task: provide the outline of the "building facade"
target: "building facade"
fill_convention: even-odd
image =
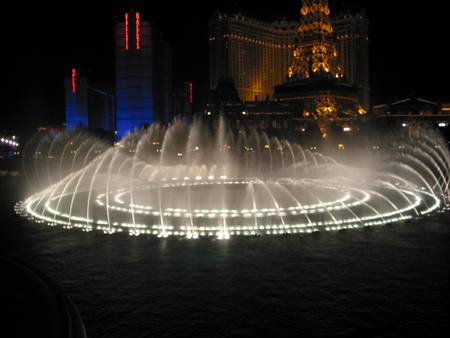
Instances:
[[[173,116],[173,108],[172,93],[173,89],[172,56],[172,48],[169,42],[168,42],[162,37],[161,33],[154,29],[153,40],[153,45],[154,47],[152,52],[153,64],[153,87],[154,109],[154,117],[153,121],[164,123],[170,122]]]
[[[346,123],[366,114],[359,101],[358,88],[347,81],[338,51],[336,35],[331,19],[330,10],[328,0],[303,0],[300,12],[301,16],[298,32],[298,43],[294,51],[291,64],[288,69],[288,80],[275,88],[275,96],[277,100],[289,103],[293,108],[294,114],[300,117],[308,117],[317,121],[323,137],[328,138],[331,124],[340,123]]]
[[[144,124],[152,124],[155,118],[153,87],[153,80],[154,74],[152,52],[152,37],[153,33],[151,25],[148,21],[143,21],[140,12],[131,11],[124,14],[123,21],[117,23],[115,31],[116,84],[116,129],[119,139]]]
[[[424,122],[428,121],[442,125],[450,123],[450,104],[437,102],[417,97],[413,94],[408,98],[374,106],[372,112],[374,117],[380,119],[397,119],[403,123],[407,124],[410,121],[420,121]]]
[[[210,69],[210,88],[215,90],[220,80],[229,79],[233,80],[242,101],[258,101],[273,97],[273,87],[284,82],[286,78],[286,70],[290,63],[297,33],[297,22],[280,21],[269,23],[259,21],[245,17],[240,14],[230,15],[216,12],[209,21]]]
[[[185,117],[189,119],[192,117],[193,92],[194,91],[193,82],[189,81],[181,81],[174,86],[172,97],[172,114],[171,118],[180,117]]]
[[[172,74],[172,57],[171,46],[162,36],[153,22],[143,20],[142,13],[130,11],[124,14],[123,21],[117,22],[115,34],[116,50],[116,126],[117,136],[121,138],[131,131],[138,129],[143,125],[147,125],[156,122],[168,122],[171,110]]]
[[[274,87],[285,82],[288,74],[287,70],[291,63],[295,46],[298,42],[298,22],[285,20],[269,23],[256,20],[238,14],[230,15],[216,12],[209,21],[210,67],[210,89],[215,89],[220,80],[233,80],[240,97],[244,101],[255,101],[268,99],[273,99]],[[341,14],[331,19],[331,23],[335,30],[337,50],[345,76],[348,82],[358,87],[360,98],[364,108],[368,112],[370,91],[369,80],[369,40],[368,35],[369,21],[362,12],[357,14]]]
[[[441,134],[446,137],[450,144],[450,103],[443,103],[421,98],[411,95],[410,97],[400,100],[374,106],[372,112],[372,116],[381,130],[385,131],[391,129],[403,130],[405,132],[414,132],[419,127],[424,125],[428,127],[432,126],[434,129],[439,129]]]
[[[111,90],[107,91],[91,87],[89,87],[88,94],[88,107],[89,125],[89,129],[94,130],[102,130],[106,132],[111,132],[115,131],[115,98],[113,94],[111,94]]]
[[[364,11],[355,14],[341,13],[333,18],[333,25],[337,40],[338,53],[341,59],[346,79],[348,82],[358,87],[360,101],[367,112],[370,108],[370,81],[369,38],[369,21]]]
[[[76,68],[72,68],[70,75],[65,78],[65,99],[66,127],[70,129],[82,127],[83,128],[88,128],[89,124],[88,111],[88,85],[87,78],[80,75],[80,70]]]
[[[102,90],[95,88],[90,85],[87,77],[80,75],[80,69],[73,68],[70,75],[65,78],[65,108],[66,120],[65,125],[67,129],[79,129],[77,128],[96,130],[102,130],[106,132],[113,132],[114,126],[115,99],[110,90]]]

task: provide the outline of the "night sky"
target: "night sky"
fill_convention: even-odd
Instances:
[[[126,6],[125,1],[107,1],[73,2],[63,1],[60,5],[50,4],[29,7],[26,3],[18,3],[2,9],[1,29],[2,33],[2,72],[6,77],[2,81],[6,89],[2,90],[3,117],[1,129],[19,131],[46,125],[60,125],[64,120],[64,98],[63,79],[73,65],[86,70],[92,84],[112,87],[114,71],[114,16],[120,14]],[[347,9],[353,10],[367,8],[371,24],[371,61],[372,103],[383,103],[395,98],[403,98],[413,93],[425,98],[450,102],[450,95],[446,82],[450,77],[446,47],[448,39],[447,13],[440,1],[417,2],[413,1],[362,0],[358,1],[331,0],[333,13]],[[215,8],[230,11],[239,7],[244,15],[270,21],[283,18],[298,20],[298,10],[301,0],[280,0],[269,2],[239,1],[239,5],[232,1],[164,1],[165,7],[159,2],[146,0],[139,3],[145,17],[154,19],[165,36],[173,44],[175,80],[193,79],[197,94],[208,85],[208,19]]]

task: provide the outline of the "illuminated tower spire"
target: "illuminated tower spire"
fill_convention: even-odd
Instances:
[[[328,137],[331,124],[336,123],[346,123],[358,117],[366,114],[359,103],[357,87],[345,82],[343,69],[338,55],[336,38],[332,24],[328,0],[303,0],[300,12],[301,16],[298,31],[298,44],[294,50],[291,65],[288,70],[289,81],[275,88],[275,96],[278,100],[294,102],[299,114],[302,114],[304,118],[312,118],[317,120],[323,139]]]
[[[337,52],[337,46],[331,21],[329,5],[327,0],[304,0],[300,11],[301,15],[300,24],[298,29],[299,35],[299,44],[294,51],[292,63],[288,70],[288,74],[289,78],[297,80],[313,78],[331,78],[340,79],[344,76],[342,68]]]
[[[330,11],[328,3],[328,0],[304,0],[300,11],[301,15],[301,19],[299,28],[299,32],[303,38],[304,42],[314,40],[330,37],[334,32],[331,22]]]

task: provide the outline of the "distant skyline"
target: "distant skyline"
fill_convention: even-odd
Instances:
[[[12,7],[4,9],[1,24],[2,32],[6,32],[3,44],[3,66],[6,88],[3,99],[4,119],[2,128],[18,130],[45,125],[58,125],[64,121],[64,96],[63,79],[73,65],[87,70],[91,83],[104,86],[113,84],[114,72],[114,16],[128,5],[123,1],[113,1],[89,3],[75,1],[58,5],[50,4],[24,8]],[[402,7],[389,7],[393,1],[337,1],[330,0],[333,15],[343,10],[367,9],[371,25],[371,66],[372,104],[383,103],[394,99],[408,96],[413,92],[425,98],[450,102],[450,96],[446,86],[439,84],[450,77],[450,72],[445,61],[446,55],[445,46],[447,39],[446,12],[438,10],[441,2],[429,1],[425,4],[412,2],[404,3]],[[174,80],[193,80],[197,92],[205,92],[208,87],[208,21],[215,8],[229,12],[239,7],[242,14],[254,18],[269,21],[282,19],[299,20],[300,0],[279,0],[268,6],[264,2],[257,5],[252,1],[239,1],[238,7],[234,1],[189,2],[171,1],[172,6],[163,6],[154,1],[140,1],[144,17],[154,19],[165,37],[172,43],[174,52]]]

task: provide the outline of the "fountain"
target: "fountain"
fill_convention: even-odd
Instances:
[[[449,200],[450,157],[446,143],[434,132],[427,131],[402,141],[391,142],[389,152],[366,165],[350,166],[338,162],[331,157],[257,131],[234,131],[227,128],[222,119],[213,131],[198,120],[189,126],[176,119],[170,126],[166,127],[155,124],[144,131],[132,133],[113,146],[83,132],[67,132],[54,138],[38,137],[28,144],[24,151],[24,162],[28,178],[42,188],[16,206],[17,212],[37,222],[82,231],[99,231],[109,234],[124,232],[132,236],[151,235],[160,237],[177,236],[187,238],[210,237],[224,239],[239,235],[248,236],[302,234],[369,227],[398,222],[431,214],[448,208]]]

